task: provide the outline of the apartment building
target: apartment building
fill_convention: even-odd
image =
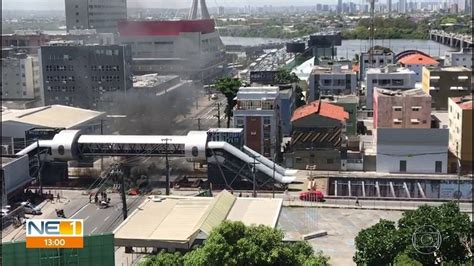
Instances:
[[[335,105],[343,107],[345,111],[349,114],[349,118],[346,122],[346,135],[353,136],[357,134],[357,112],[359,104],[359,97],[355,95],[344,95],[340,96],[325,96],[321,97],[321,100],[328,102]]]
[[[376,46],[368,51],[361,53],[359,63],[360,66],[359,77],[360,80],[365,80],[366,76],[366,73],[369,68],[383,68],[391,64],[395,64],[395,54],[388,48]]]
[[[417,53],[413,53],[415,54],[410,54],[405,56],[398,60],[398,64],[405,68],[409,69],[414,71],[416,75],[416,82],[421,82],[422,78],[422,71],[423,67],[434,67],[438,65],[440,63],[431,57],[423,54]]]
[[[331,67],[325,67],[315,66],[312,71],[309,78],[309,90],[308,101],[312,101],[317,100],[322,96],[327,95],[346,95],[355,93],[357,85],[357,78],[355,72],[352,71],[352,69],[344,69],[339,65],[335,65]]]
[[[404,91],[397,91],[375,88],[374,93],[374,105],[373,128],[431,128],[431,96],[427,94],[420,88],[412,89]]]
[[[244,129],[244,143],[252,149],[268,158],[273,159],[274,154],[278,154],[281,141],[279,109],[278,106],[278,97],[279,91],[278,87],[241,87],[238,92],[236,97],[237,103],[233,112],[234,120],[234,127]]]
[[[412,70],[406,68],[402,68],[395,65],[390,65],[383,68],[371,68],[367,70],[364,87],[365,87],[365,104],[367,109],[373,109],[373,92],[375,87],[392,90],[406,90],[415,88],[416,78],[416,73]]]
[[[437,110],[447,110],[448,106],[448,98],[453,97],[460,97],[468,95],[472,93],[472,70],[465,67],[456,66],[452,67],[423,67],[422,87],[424,91],[432,96],[432,109]]]
[[[449,98],[448,119],[449,117],[449,148],[461,165],[461,171],[466,172],[472,172],[472,143],[472,132],[473,116],[472,117],[473,94],[466,96]],[[455,167],[451,166],[452,169],[457,169],[458,162],[453,162]]]
[[[445,58],[444,65],[447,66],[460,66],[470,68],[472,68],[473,64],[473,53],[472,48],[466,47],[467,48],[463,48],[459,51],[447,51],[445,54]]]
[[[17,54],[9,54],[8,56],[1,59],[2,63],[2,79],[0,83],[1,95],[2,102],[11,101],[17,103],[17,106],[22,105],[26,107],[42,106],[40,77],[38,61],[38,57],[33,56],[21,53]]]

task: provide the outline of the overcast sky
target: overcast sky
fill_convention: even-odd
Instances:
[[[256,6],[270,5],[277,6],[291,6],[289,5],[300,6],[315,5],[318,3],[332,3],[336,4],[336,0],[261,0],[257,1],[253,0],[207,0],[207,5],[210,7],[217,6],[230,7],[247,6],[245,5]],[[65,0],[2,0],[2,9],[36,10],[63,10]],[[128,0],[129,7],[151,7],[174,8],[183,8],[190,7],[192,0]],[[358,3],[364,0],[351,0],[354,2]]]

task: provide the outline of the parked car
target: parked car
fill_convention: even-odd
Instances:
[[[22,202],[21,205],[24,209],[24,212],[27,214],[37,215],[41,215],[42,213],[41,209],[39,207],[35,206],[29,202]]]
[[[2,206],[1,213],[1,217],[4,217],[10,213],[10,206],[8,205],[3,207]]]
[[[309,191],[300,193],[300,197],[299,195],[300,200],[307,201],[320,201],[320,202],[324,201],[324,194],[320,191],[316,190],[313,190]]]

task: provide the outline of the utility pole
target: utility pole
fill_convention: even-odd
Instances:
[[[125,188],[125,180],[124,182],[125,173],[122,171],[118,171],[121,176],[120,179],[121,184],[120,185],[122,205],[122,209],[123,219],[125,220],[128,216],[126,199]]]
[[[197,118],[198,126],[198,130],[201,130],[201,118]]]
[[[172,140],[168,138],[165,138],[161,140],[164,141],[165,141],[165,151],[166,169],[166,195],[170,195],[170,177],[169,164],[168,147],[168,141]]]
[[[41,165],[40,152],[39,139],[36,139],[37,147],[37,153],[38,167],[38,174],[39,190],[39,194],[42,195],[43,195],[42,183],[41,176]]]
[[[220,107],[221,103],[219,101],[217,104],[217,112],[218,124],[218,128],[222,127],[221,126],[221,122]]]
[[[459,158],[458,159],[457,176],[458,186],[458,190],[456,194],[458,207],[459,209],[460,204],[460,200],[462,196],[460,188],[460,184],[461,170],[461,162]]]
[[[255,198],[257,197],[256,186],[256,165],[260,163],[255,162],[257,161],[256,160],[259,156],[252,155],[254,156],[252,156],[254,160],[255,161],[251,164],[253,164],[252,173],[253,171],[253,195],[251,195]]]

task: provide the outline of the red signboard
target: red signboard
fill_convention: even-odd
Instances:
[[[210,20],[192,20],[170,21],[122,21],[118,22],[118,29],[121,36],[174,36],[178,35],[182,32],[193,32],[210,33],[215,31],[215,24],[214,20],[208,19]]]

